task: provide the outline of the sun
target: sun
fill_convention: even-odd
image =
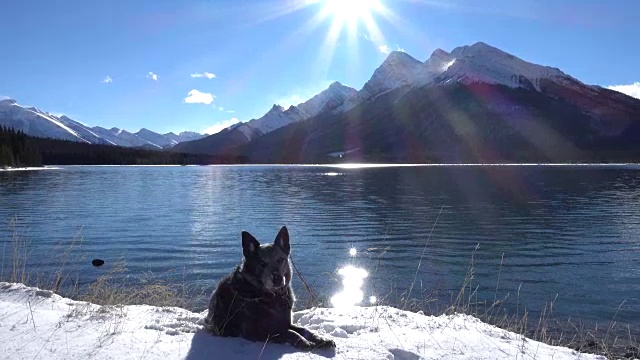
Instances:
[[[379,0],[324,0],[324,11],[334,16],[334,21],[343,21],[352,22],[364,19],[370,16],[372,12],[378,12],[382,9],[382,5]]]

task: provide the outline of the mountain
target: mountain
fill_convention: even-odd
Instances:
[[[103,127],[96,126],[90,129],[102,138],[108,141],[112,144],[119,146],[130,147],[141,147],[150,145],[157,149],[162,149],[162,147],[142,138],[136,134],[131,133],[125,130],[121,129],[115,127],[110,129],[103,128]]]
[[[175,133],[171,132],[164,134],[165,138],[166,137],[173,142],[177,144],[182,142],[196,140],[204,137],[207,136],[196,132],[188,131],[183,131],[176,135]]]
[[[176,145],[178,142],[171,139],[165,135],[159,134],[145,128],[142,129],[135,133],[136,136],[150,143],[163,148],[168,148]]]
[[[296,122],[258,137],[231,150],[226,149],[228,155],[246,156],[252,163],[275,162],[295,163],[339,161],[438,162],[542,162],[627,161],[640,159],[640,100],[597,86],[585,84],[556,68],[531,63],[484,43],[455,48],[450,52],[438,49],[424,63],[400,52],[391,53],[360,91],[337,110],[318,113],[305,121]]]
[[[175,146],[172,150],[194,153],[203,153],[208,154],[221,153],[247,143],[259,137],[291,124],[300,122],[316,116],[321,113],[332,113],[345,104],[347,100],[356,95],[357,91],[338,82],[333,82],[329,87],[310,99],[296,106],[292,106],[285,110],[282,106],[274,104],[270,110],[260,118],[251,120],[247,122],[235,125],[220,132],[198,140],[185,142]]]
[[[34,107],[24,107],[20,105],[13,99],[0,100],[0,125],[4,125],[23,132],[30,135],[41,137],[48,137],[89,143],[90,141],[84,138],[76,131],[63,120],[57,117],[42,111]]]
[[[93,144],[99,144],[129,147],[142,147],[158,150],[164,148],[169,148],[181,142],[202,138],[204,135],[192,132],[183,132],[178,135],[171,133],[162,135],[146,129],[142,129],[134,134],[118,128],[106,129],[98,126],[94,127],[89,127],[64,115],[59,117],[43,111],[34,107],[27,107],[20,105],[13,99],[0,100],[0,124],[23,132],[28,135],[38,137],[74,141]]]

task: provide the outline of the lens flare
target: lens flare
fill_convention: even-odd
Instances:
[[[350,248],[349,250],[349,254],[351,257],[355,257],[357,254],[357,249],[355,248]]]
[[[342,283],[343,285],[343,289],[332,297],[330,301],[333,306],[338,308],[351,307],[360,304],[364,297],[362,289],[364,283],[364,279],[368,276],[368,272],[361,268],[357,268],[351,265],[341,268],[337,273],[343,277]]]

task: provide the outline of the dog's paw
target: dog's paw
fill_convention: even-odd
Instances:
[[[316,347],[316,348],[321,349],[335,349],[336,345],[334,341],[330,339],[321,337],[317,337],[319,338],[315,341]]]
[[[309,350],[315,348],[316,346],[315,344],[303,338],[300,338],[293,343],[293,346],[300,349]]]

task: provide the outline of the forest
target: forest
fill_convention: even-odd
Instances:
[[[180,153],[167,150],[155,150],[83,143],[70,141],[33,137],[6,127],[0,127],[0,167],[30,167],[48,165],[202,165],[240,163],[247,162],[240,156],[226,156]]]

